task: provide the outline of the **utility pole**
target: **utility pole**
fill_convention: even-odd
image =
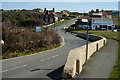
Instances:
[[[88,54],[88,44],[89,36],[88,27],[88,23],[87,25],[87,31],[86,36],[87,34],[86,45],[86,60],[87,62]]]
[[[103,15],[102,17],[102,33],[103,31]]]
[[[87,34],[86,39],[86,62],[88,58],[88,44],[89,36],[89,32],[88,28],[90,24],[89,14],[88,16],[87,25],[87,29],[86,36]]]

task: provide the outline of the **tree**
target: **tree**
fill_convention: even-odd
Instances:
[[[103,8],[101,11],[102,12],[104,12]]]
[[[26,9],[22,9],[21,11],[28,11]]]
[[[36,8],[34,9],[32,10],[34,11],[44,11],[40,8]]]
[[[20,25],[26,27],[27,26],[31,26],[35,25],[35,21],[34,20],[26,19],[21,19],[20,21]]]
[[[89,13],[89,15],[92,15],[92,13],[96,12],[93,10],[92,9]]]
[[[96,9],[96,13],[99,13],[99,9]]]
[[[96,11],[92,10],[91,9],[91,13],[94,13]]]

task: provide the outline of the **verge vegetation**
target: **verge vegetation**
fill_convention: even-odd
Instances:
[[[41,32],[35,32],[35,27],[37,26],[41,26],[42,24],[42,22],[40,18],[39,17],[40,15],[41,14],[33,11],[3,11],[2,16],[2,38],[5,43],[4,44],[3,46],[2,44],[2,59],[12,58],[15,57],[31,54],[38,52],[44,51],[50,49],[55,48],[59,46],[60,46],[61,39],[60,37],[54,29],[50,28],[46,29],[42,28]]]

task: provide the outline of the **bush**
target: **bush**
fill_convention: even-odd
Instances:
[[[21,19],[19,22],[20,25],[25,27],[28,26],[33,26],[37,23],[33,20],[27,19]]]
[[[41,13],[36,12],[31,10],[27,11],[2,11],[2,22],[9,23],[12,25],[10,26],[21,26],[19,27],[23,26],[21,27],[32,26],[36,26],[37,25],[42,26],[42,22],[43,22],[41,18],[40,17]]]
[[[7,28],[3,27],[2,38],[5,42],[6,43],[2,46],[3,58],[7,58],[8,57],[16,54],[22,52],[29,50],[29,51],[42,50],[42,48],[48,48],[55,45],[60,44],[61,39],[60,38],[56,32],[57,31],[52,30],[54,29],[49,29],[45,30],[44,28],[41,32],[33,32],[33,28],[22,28],[24,27],[20,28],[22,27],[11,28]]]
[[[2,46],[3,58],[16,57],[19,55],[24,54],[22,53],[27,54],[29,54],[27,53],[33,51],[37,52],[35,51],[40,51],[51,48],[55,47],[55,46],[60,44],[60,38],[58,34],[52,29],[42,29],[42,31],[40,32],[35,32],[35,27],[33,26],[42,26],[42,21],[39,16],[40,16],[40,13],[33,11],[28,10],[30,11],[28,11],[24,10],[22,11],[3,11],[2,18],[2,39],[4,40],[5,44]]]

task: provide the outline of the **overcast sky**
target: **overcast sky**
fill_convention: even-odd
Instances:
[[[120,1],[120,0],[0,0],[3,2],[116,2]]]

